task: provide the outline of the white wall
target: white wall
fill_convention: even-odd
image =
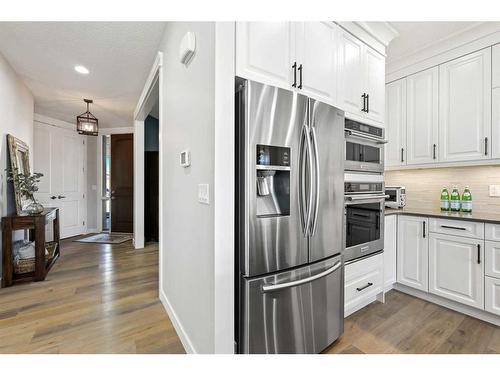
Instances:
[[[0,212],[1,216],[15,212],[15,205],[13,199],[7,200],[7,186],[5,170],[7,167],[7,157],[8,151],[6,135],[11,134],[27,143],[31,150],[30,157],[30,163],[31,169],[33,164],[32,156],[33,144],[33,124],[34,100],[31,93],[4,58],[0,54],[0,113],[2,117],[0,125]],[[0,252],[1,250],[1,240],[0,242]]]
[[[195,22],[169,22],[159,49],[165,54],[162,68],[164,97],[161,104],[164,116],[163,127],[160,131],[160,143],[163,150],[162,202],[163,218],[161,236],[163,240],[162,268],[163,280],[160,290],[162,300],[166,305],[184,343],[188,350],[201,353],[210,353],[214,351],[214,212],[212,191],[210,205],[199,204],[197,200],[198,183],[208,183],[213,191],[214,175],[214,129],[215,23]],[[196,34],[196,53],[188,68],[178,61],[179,42],[188,30]],[[190,168],[182,168],[179,164],[179,152],[190,148],[192,164]]]

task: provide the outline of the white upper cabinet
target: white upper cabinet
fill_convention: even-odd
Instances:
[[[388,142],[385,147],[385,166],[400,166],[406,164],[406,79],[402,79],[386,85],[386,138]]]
[[[439,112],[438,111],[438,80],[439,74],[438,67],[435,67],[407,77],[406,106],[406,135],[407,165],[432,163],[436,162],[438,157],[437,151],[439,134],[438,129]]]
[[[331,22],[238,22],[236,28],[236,75],[245,78],[295,91],[329,104],[336,105],[337,83],[336,37],[338,26]]]
[[[500,87],[500,44],[497,44],[492,47],[492,87],[495,88]]]
[[[296,41],[297,61],[301,70],[298,73],[298,82],[303,84],[300,88],[301,93],[327,103],[336,103],[337,72],[336,55],[336,28],[334,24],[330,22],[304,22],[302,23],[296,23]],[[300,74],[302,74],[302,80],[300,80]]]
[[[428,290],[428,260],[429,252],[428,229],[428,218],[415,216],[399,216],[398,221],[397,250],[397,281],[402,284],[427,292]]]
[[[288,89],[291,88],[291,83],[293,72],[292,64],[295,53],[295,46],[294,25],[290,22],[236,22],[236,75],[242,77],[268,84]]]
[[[432,233],[430,238],[429,261],[429,292],[461,303],[481,309],[484,309],[484,244],[482,240]]]
[[[360,116],[363,114],[364,102],[364,82],[363,75],[364,69],[363,65],[364,45],[361,41],[345,31],[341,31],[338,36],[339,82],[339,104],[344,111]]]
[[[366,103],[366,117],[375,121],[382,123],[384,122],[385,104],[385,58],[373,49],[366,47],[365,50],[365,91],[367,96]]]
[[[357,120],[365,118],[382,124],[384,120],[385,100],[384,90],[385,76],[385,57],[381,55],[347,32],[341,30],[338,37],[338,50],[339,88],[338,92],[339,104],[341,108],[348,112],[347,116]]]
[[[491,101],[492,109],[492,133],[491,148],[492,158],[500,158],[500,87],[499,87],[492,90],[492,103]]]
[[[487,48],[451,61],[440,66],[439,76],[440,80],[439,89],[439,158],[441,162],[491,159],[491,48]]]

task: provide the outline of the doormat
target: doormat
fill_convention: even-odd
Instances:
[[[116,244],[120,244],[133,239],[133,234],[101,233],[98,234],[90,235],[90,236],[75,240],[73,242],[93,243]]]

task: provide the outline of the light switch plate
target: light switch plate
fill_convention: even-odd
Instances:
[[[489,185],[489,196],[492,197],[500,197],[500,185]]]
[[[198,202],[204,204],[210,204],[209,193],[209,184],[199,184],[198,187]]]

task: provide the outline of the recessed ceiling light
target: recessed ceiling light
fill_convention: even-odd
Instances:
[[[89,70],[85,67],[81,65],[78,65],[74,67],[75,71],[81,74],[89,74]]]

